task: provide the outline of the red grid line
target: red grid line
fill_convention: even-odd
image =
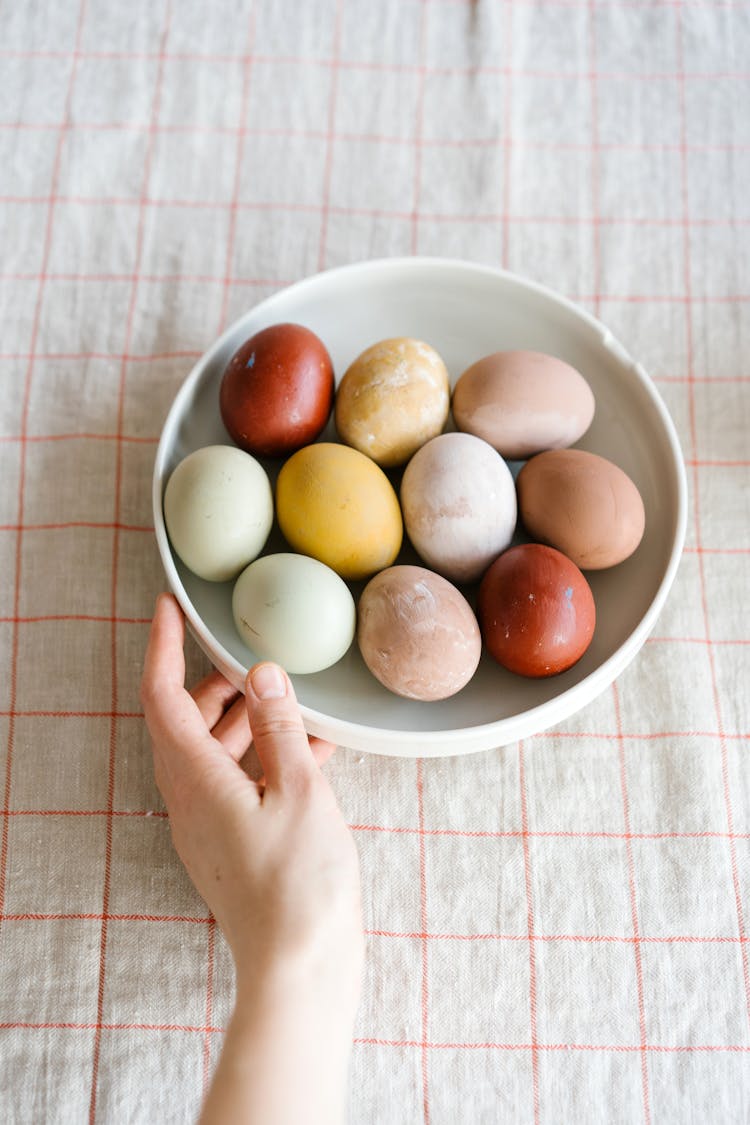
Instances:
[[[688,221],[690,213],[688,163],[686,146],[687,125],[686,77],[684,69],[683,19],[682,8],[678,5],[676,12],[676,50],[679,63],[679,96],[680,120],[682,200],[685,223],[683,237],[683,263],[685,295],[691,297],[691,251]],[[729,834],[729,854],[739,936],[745,939],[745,927],[735,842],[731,837],[734,821],[729,780],[727,743],[724,734],[713,646],[707,648],[710,669],[712,693],[719,735],[724,800]],[[701,606],[706,638],[710,638],[711,632],[707,601],[707,589],[703,556],[698,467],[693,464],[693,502],[695,535],[698,552],[699,575],[701,591]],[[692,308],[688,301],[685,307],[689,424],[692,449],[695,458],[698,451],[695,392],[693,379],[694,355]],[[740,946],[741,951],[746,1012],[750,1025],[750,971],[744,939]]]
[[[38,921],[94,921],[101,922],[105,921],[166,922],[171,923],[175,922],[193,924],[209,924],[211,919],[207,917],[179,915],[158,915],[131,913],[110,913],[106,915],[100,912],[71,913],[65,912],[42,913],[38,912],[29,912],[25,913],[7,913],[3,915],[4,920],[15,922]]]
[[[368,928],[364,930],[365,936],[401,940],[428,942],[456,941],[461,942],[504,942],[553,944],[558,943],[631,945],[636,944],[680,944],[737,945],[749,939],[728,935],[658,935],[633,937],[628,935],[577,934],[501,933],[467,933],[407,931],[394,931]],[[175,915],[161,915],[121,912],[104,915],[100,912],[24,912],[3,914],[3,920],[10,922],[87,921],[102,922],[105,918],[109,922],[181,923],[211,926],[216,922],[211,916]]]
[[[207,927],[207,972],[205,1018],[205,1025],[207,1029],[211,1027],[213,1020],[213,986],[215,959],[215,940],[216,922],[212,913],[207,919],[201,919]],[[201,1098],[204,1099],[208,1091],[210,1080],[211,1046],[210,1034],[206,1030],[203,1043],[201,1087]]]
[[[185,1024],[158,1024],[139,1022],[111,1022],[99,1024],[76,1021],[0,1021],[0,1030],[84,1030],[174,1032],[224,1034],[227,1028],[220,1026],[209,1027]],[[370,1037],[354,1037],[352,1041],[355,1046],[383,1046],[397,1048],[418,1048],[424,1050],[482,1050],[531,1051],[531,1043],[467,1042],[437,1042],[421,1040],[393,1039]],[[750,1053],[750,1046],[739,1044],[691,1044],[673,1045],[649,1044],[646,1050],[650,1053]],[[641,1051],[640,1045],[624,1044],[547,1043],[538,1043],[536,1049],[540,1051],[574,1051],[610,1053],[632,1053]]]
[[[488,1050],[511,1051],[531,1051],[533,1045],[529,1043],[471,1042],[428,1042],[417,1040],[408,1040],[358,1037],[353,1040],[355,1045],[367,1045],[406,1048],[420,1048],[424,1050]],[[750,1052],[750,1046],[739,1044],[725,1044],[665,1045],[649,1044],[646,1048],[647,1053],[746,1053]],[[536,1051],[581,1051],[599,1053],[634,1053],[642,1051],[641,1045],[623,1044],[590,1044],[572,1043],[536,1043]]]
[[[318,270],[324,270],[327,257],[327,246],[329,219],[331,212],[331,191],[333,176],[333,158],[336,135],[335,126],[341,64],[340,53],[343,16],[343,0],[337,0],[333,41],[333,61],[330,79],[331,84],[329,96],[327,129],[323,139],[326,147],[325,152],[323,191],[321,206],[321,227],[318,256]]]
[[[565,71],[491,64],[479,64],[456,66],[425,64],[424,69],[429,75],[467,77],[503,75],[511,71],[516,75],[531,78],[572,80],[590,78],[592,71],[597,78],[639,82],[662,82],[686,78],[692,82],[733,80],[750,81],[750,72],[739,70],[693,71],[625,71],[610,70],[599,72],[591,69]],[[338,66],[343,70],[377,73],[414,74],[420,70],[422,63],[345,59],[337,59],[335,55],[314,57],[290,54],[284,55],[255,54],[255,62],[262,65],[293,66],[303,68],[332,69]],[[127,61],[160,61],[160,54],[147,51],[100,51],[86,50],[79,52],[79,58]],[[243,54],[236,54],[175,52],[166,55],[163,62],[184,61],[219,63],[242,65]],[[0,49],[0,57],[33,58],[70,58],[70,51],[57,52],[14,49],[10,51]],[[579,0],[575,7],[587,8],[589,0]],[[680,0],[672,0],[675,6]]]
[[[256,11],[254,3],[248,21],[248,35],[245,53],[242,59],[242,83],[240,117],[236,155],[235,171],[230,208],[229,223],[222,301],[219,319],[219,335],[223,331],[226,324],[230,292],[232,283],[232,261],[235,243],[238,213],[237,207],[240,191],[244,150],[244,141],[246,136],[247,108],[249,99],[256,26]]]
[[[264,137],[325,141],[328,134],[323,130],[296,128],[241,127],[232,125],[187,123],[178,125],[161,124],[156,127],[156,133],[205,135]],[[514,145],[530,150],[591,152],[590,143],[581,142],[516,138],[504,131],[502,135],[495,134],[482,137],[457,137],[425,138],[422,143],[424,147],[447,148],[499,147],[504,145],[507,137]],[[650,142],[630,141],[600,141],[600,150],[634,152],[680,152],[680,145],[665,141]],[[361,133],[341,130],[335,134],[337,140],[356,143],[388,144],[402,147],[413,145],[413,139],[402,135],[381,133]],[[70,124],[71,131],[79,132],[126,131],[148,131],[148,125],[140,122],[88,122],[79,120]],[[692,142],[687,145],[687,152],[748,152],[750,144],[739,142]],[[60,127],[54,123],[10,122],[0,122],[0,131],[53,131]],[[588,73],[580,77],[590,78]],[[510,80],[512,73],[505,76]]]
[[[414,210],[405,210],[316,203],[293,202],[274,199],[256,200],[223,199],[210,200],[148,197],[144,202],[145,207],[225,211],[276,212],[314,214],[326,213],[350,217],[363,217],[408,223],[414,220]],[[563,226],[621,226],[669,228],[683,228],[686,220],[662,216],[601,215],[594,214],[511,214],[513,224],[537,224]],[[438,224],[491,225],[502,223],[506,218],[505,212],[479,211],[468,213],[420,210],[419,219]],[[140,207],[140,200],[128,197],[74,196],[59,196],[56,202],[104,208],[121,207]],[[92,282],[132,282],[135,276],[130,272],[117,273],[61,272],[49,275],[48,280]],[[175,283],[224,284],[225,275],[186,274],[152,275],[141,274],[138,280],[154,283],[170,282]],[[750,218],[734,217],[696,217],[688,220],[688,226],[698,228],[742,228],[750,226]],[[41,206],[50,202],[46,196],[0,196],[0,203],[16,205]],[[0,280],[34,281],[38,275],[22,271],[0,272]],[[232,283],[236,281],[255,286],[290,284],[275,278],[231,279]],[[416,137],[413,143],[419,148],[421,143]]]
[[[529,958],[529,1000],[531,1041],[532,1045],[531,1054],[533,1101],[535,1125],[539,1125],[540,1114],[539,1062],[536,1046],[538,1040],[537,1027],[537,987],[534,916],[530,850],[526,779],[524,757],[524,744],[522,740],[518,742],[518,757],[520,800],[521,809],[525,891],[527,908],[527,931]]]
[[[633,934],[633,945],[635,960],[639,1026],[641,1049],[641,1074],[644,1121],[649,1125],[651,1119],[648,1066],[646,1050],[647,1046],[643,969],[640,942],[640,931],[635,880],[635,868],[632,844],[630,809],[625,754],[625,743],[621,733],[622,729],[619,695],[615,682],[612,686],[614,711],[619,738],[617,746],[623,811],[623,820],[626,836],[625,843],[628,874],[628,884]]]
[[[122,443],[117,442],[115,462],[111,597],[111,639],[112,717],[110,722],[107,805],[108,811],[113,810],[116,779],[117,724],[115,716],[118,709],[119,693],[117,639],[117,594],[119,559],[122,465]],[[138,272],[142,263],[146,212],[143,203],[139,206],[135,248],[135,277],[132,283],[125,326],[124,351],[120,367],[118,392],[117,433],[123,433],[126,382],[128,366],[125,357],[129,350],[133,332],[138,292]],[[158,119],[165,63],[164,50],[168,38],[171,16],[171,0],[165,0],[164,25],[160,41],[160,53],[154,87],[151,115],[153,125]],[[96,1023],[100,1025],[103,1019],[106,977],[108,923],[105,916],[101,930]],[[102,903],[102,913],[106,916],[109,910],[112,864],[113,819],[108,815],[106,823],[105,858]],[[101,1032],[98,1026],[94,1038],[89,1115],[90,1124],[94,1125],[96,1118],[98,1078],[101,1044]],[[141,200],[145,199],[149,185],[156,133],[149,131],[142,176]]]
[[[61,530],[76,528],[82,528],[112,530],[118,531],[122,530],[136,532],[147,532],[154,533],[154,525],[132,525],[119,522],[81,521],[61,521],[63,522],[29,524],[25,523],[0,525],[0,531],[15,531],[19,532],[36,531]]]
[[[352,832],[379,832],[397,834],[419,835],[425,837],[451,837],[477,839],[548,839],[660,841],[665,840],[750,840],[750,832],[723,832],[712,830],[695,831],[619,832],[600,830],[537,830],[509,829],[505,830],[439,829],[420,829],[420,827],[348,824]],[[6,812],[0,809],[0,816],[16,817],[20,816],[55,817],[81,816],[90,817],[111,817],[168,818],[166,811],[153,810],[63,809],[13,809]],[[125,717],[143,718],[140,714]]]
[[[505,101],[503,117],[503,133],[502,140],[504,160],[503,165],[502,230],[501,261],[503,268],[509,268],[510,254],[510,231],[511,191],[513,156],[512,130],[513,114],[513,89],[512,74],[508,73],[505,80]],[[505,0],[505,30],[506,38],[505,53],[508,58],[512,58],[513,50],[513,0]]]
[[[77,53],[80,48],[86,0],[80,0],[75,42],[64,102],[63,123],[59,131],[54,156],[42,254],[42,260],[35,303],[27,365],[24,379],[21,418],[21,434],[25,435],[28,425],[31,393],[45,284],[45,274],[50,258],[55,207],[55,197],[60,173],[62,153],[67,132],[67,122],[70,115],[79,58]],[[15,737],[20,626],[15,623],[12,632],[10,674],[10,717],[7,742],[7,752],[4,784],[3,809],[6,813],[10,808]],[[22,568],[23,521],[25,498],[26,470],[26,443],[22,440],[20,449],[17,508],[18,512],[18,524],[16,542],[13,605],[13,614],[17,617],[20,611]],[[4,911],[7,873],[9,820],[5,815],[0,838],[0,920]]]
[[[425,62],[427,43],[427,31],[428,5],[427,0],[422,0],[420,7],[420,19],[418,57],[419,61],[416,71],[417,81],[414,134],[410,146],[413,150],[414,167],[413,172],[413,204],[411,214],[403,217],[411,223],[411,252],[414,256],[418,251],[421,191],[422,187],[422,141],[424,130],[424,110],[427,68]]]
[[[622,735],[629,741],[655,741],[682,738],[704,738],[719,739],[723,737],[725,741],[750,741],[750,732],[725,732],[690,729],[653,732],[630,732]],[[16,708],[13,713],[18,717],[31,717],[42,716],[61,719],[71,717],[143,718],[143,711],[106,710],[26,709]],[[615,733],[596,731],[546,731],[544,738],[555,740],[582,739],[617,740],[619,736]],[[12,712],[8,709],[0,709],[0,717],[9,717]],[[426,830],[425,835],[438,834],[443,830]],[[384,831],[406,831],[399,828],[383,828]],[[732,838],[743,838],[742,834],[732,833]],[[730,838],[727,833],[718,835]],[[371,829],[377,826],[363,826]]]
[[[419,828],[420,913],[422,930],[427,932],[427,898],[424,811],[423,770],[423,759],[416,759],[416,780]],[[428,986],[428,975],[429,965],[427,941],[423,939],[421,943],[421,1021],[423,1042],[427,1040],[429,995]],[[428,1058],[423,1048],[421,1058],[423,1120],[425,1125],[430,1125]]]
[[[119,441],[130,443],[155,444],[159,441],[159,437],[145,436],[79,432],[57,434],[37,435],[0,435],[0,442],[18,442],[25,441],[29,443],[43,443],[59,441],[76,440]]]
[[[590,152],[591,164],[590,185],[593,216],[592,247],[592,264],[595,295],[594,302],[595,315],[600,315],[602,271],[601,262],[600,211],[599,204],[600,200],[599,181],[600,177],[598,143],[599,126],[598,121],[598,105],[596,59],[596,9],[595,0],[588,0],[589,48],[590,74],[590,91],[589,106],[591,118],[591,137]]]

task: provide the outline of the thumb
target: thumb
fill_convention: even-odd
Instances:
[[[291,682],[281,666],[268,662],[264,662],[253,667],[248,674],[246,685],[246,703],[254,745],[265,776],[266,791],[289,791],[310,778],[317,769]]]

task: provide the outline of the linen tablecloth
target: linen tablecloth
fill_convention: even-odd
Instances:
[[[32,0],[0,7],[0,942],[0,1114],[4,1122],[181,1122],[193,1119],[220,1049],[234,988],[228,950],[175,856],[155,783],[137,692],[153,599],[164,584],[151,526],[150,479],[157,438],[170,401],[195,359],[236,316],[273,291],[316,270],[371,257],[436,253],[504,266],[559,290],[602,318],[651,372],[681,434],[690,484],[690,527],[680,574],[653,636],[613,688],[555,731],[493,752],[446,760],[383,759],[341,750],[326,768],[358,843],[369,952],[349,1082],[352,1123],[744,1122],[750,1117],[750,825],[748,384],[750,380],[750,7],[739,0],[216,0]],[[191,679],[207,662],[190,646]]]

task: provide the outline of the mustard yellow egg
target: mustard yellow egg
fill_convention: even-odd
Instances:
[[[330,567],[343,578],[351,580],[363,579],[393,564],[401,546],[403,527],[398,499],[386,475],[370,458],[352,448],[334,443],[315,443],[298,451],[282,466],[277,483],[276,502],[277,516],[281,530],[293,550],[317,559]]]

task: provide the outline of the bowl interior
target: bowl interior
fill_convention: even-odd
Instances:
[[[485,654],[471,683],[452,699],[430,704],[403,700],[384,689],[366,669],[355,644],[338,664],[322,672],[293,679],[311,729],[348,745],[394,753],[425,752],[418,735],[439,732],[444,753],[478,748],[467,732],[483,729],[480,743],[489,746],[541,729],[585,704],[607,685],[643,643],[671,584],[684,537],[686,478],[673,425],[649,378],[601,324],[555,294],[501,271],[437,258],[374,262],[327,272],[277,293],[236,322],[195,367],[173,403],[158,450],[154,482],[155,515],[159,544],[168,577],[206,653],[239,685],[256,657],[237,636],[231,613],[231,584],[210,584],[191,574],[170,550],[161,515],[162,490],[174,466],[191,451],[210,443],[230,443],[217,406],[219,385],[227,359],[248,336],[268,324],[289,320],[304,324],[317,333],[329,349],[338,379],[360,351],[379,339],[400,335],[423,338],[442,354],[454,382],[468,365],[492,351],[525,348],[556,354],[580,370],[594,391],[597,408],[592,426],[577,445],[612,459],[630,475],[643,495],[647,527],[641,545],[631,558],[611,570],[587,574],[596,601],[597,625],[593,642],[580,662],[564,674],[545,680],[525,680],[501,669]],[[264,553],[286,549],[276,526]],[[407,543],[398,561],[418,561]],[[336,439],[331,422],[321,440]],[[273,480],[280,465],[265,463]]]

